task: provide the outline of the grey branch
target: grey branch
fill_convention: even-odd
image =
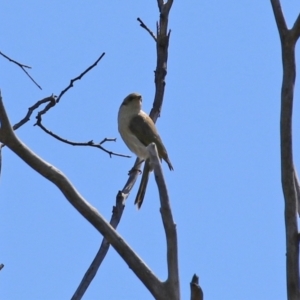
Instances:
[[[138,19],[136,20],[140,22],[140,26],[146,30],[154,40],[156,42],[157,40],[155,35],[145,24],[140,18],[136,18]]]
[[[274,12],[275,19],[279,33],[281,38],[288,29],[284,18],[280,2],[279,0],[271,0],[271,4],[273,9],[273,14]]]
[[[164,294],[163,283],[159,281],[152,272],[123,239],[101,215],[101,214],[84,199],[62,172],[42,159],[29,149],[15,134],[12,128],[3,104],[1,94],[0,97],[0,121],[1,125],[0,132],[0,142],[6,144],[7,147],[38,173],[54,184],[62,193],[70,203],[88,222],[92,224],[97,231],[99,231],[125,261],[135,274],[145,285],[151,292],[156,299],[161,299],[160,296]]]
[[[110,244],[104,237],[98,251],[94,259],[85,274],[71,300],[77,300],[81,299],[95,276],[109,249]],[[131,172],[129,177],[123,189],[117,193],[116,200],[116,204],[113,208],[112,216],[110,221],[110,225],[115,229],[116,229],[121,219],[125,206],[124,204],[136,180],[138,175],[138,171],[136,172]]]
[[[160,13],[160,19],[161,29],[158,33],[158,38],[155,37],[154,32],[152,37],[157,41],[157,62],[155,74],[155,96],[153,106],[149,116],[156,122],[161,110],[164,92],[167,61],[168,55],[168,42],[163,44],[162,43],[158,45],[157,39],[162,40],[166,39],[169,40],[171,34],[167,34],[168,28],[168,17],[173,1],[167,1],[167,9],[164,9],[164,2],[158,0],[158,5]],[[98,251],[94,259],[83,278],[72,299],[73,300],[81,299],[86,290],[96,274],[109,248],[109,242],[104,238]],[[116,229],[123,215],[125,201],[129,194],[137,179],[139,172],[131,172],[131,173],[126,183],[121,192],[118,192],[116,199],[116,206],[113,207],[113,212],[110,223]],[[134,164],[135,170],[137,164],[141,167],[138,157]],[[148,27],[143,23],[145,27],[141,26],[146,29]],[[160,297],[164,297],[163,293]],[[151,290],[146,286],[151,291]]]
[[[293,35],[294,35],[295,40],[297,40],[299,38],[300,34],[300,14],[299,14],[293,26],[292,30],[291,30]]]
[[[31,67],[20,63],[15,60],[12,59],[3,53],[1,51],[0,54],[1,55],[7,59],[11,62],[15,64],[20,67],[31,80],[38,88],[42,90],[41,86],[34,80],[26,70],[26,68],[31,69]]]
[[[199,277],[195,274],[194,273],[192,280],[190,284],[191,292],[191,300],[203,300],[204,298],[203,292],[199,284]]]
[[[294,87],[296,76],[295,46],[297,39],[295,36],[299,27],[299,16],[292,30],[287,29],[286,23],[282,11],[279,0],[271,0],[273,10],[280,37],[282,53],[283,75],[281,93],[281,110],[280,123],[281,157],[281,178],[284,197],[285,209],[286,247],[286,265],[287,289],[288,299],[300,299],[299,272],[299,246],[298,235],[297,212],[297,203],[298,197],[295,183],[296,179],[293,159],[292,136],[292,117],[293,109]]]
[[[166,289],[168,297],[170,297],[166,299],[179,300],[180,298],[179,276],[178,271],[178,252],[177,239],[176,224],[174,223],[166,184],[163,176],[161,164],[158,155],[157,149],[155,143],[151,143],[147,147],[150,157],[151,163],[153,167],[154,171],[155,179],[158,187],[161,207],[160,209],[167,242],[167,259],[168,277],[164,285]]]
[[[169,12],[172,6],[173,0],[170,0],[163,4],[163,1],[157,1],[160,8],[160,18],[157,24],[157,35],[156,33],[157,39],[156,45],[157,57],[157,63],[155,73],[155,93],[153,107],[149,115],[153,119],[154,123],[160,115],[162,106],[165,88],[166,83],[165,80],[167,73],[168,49],[170,36],[168,32],[168,26]]]
[[[78,76],[77,77],[70,80],[70,84],[62,91],[61,92],[57,98],[56,102],[58,103],[63,95],[71,88],[73,87],[74,82],[78,81],[76,80],[81,80],[81,78],[85,75],[92,69],[96,66],[97,66],[98,62],[104,57],[105,53],[104,51],[97,60],[83,72]]]

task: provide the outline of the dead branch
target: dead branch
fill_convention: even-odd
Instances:
[[[146,30],[154,40],[156,42],[157,40],[155,35],[145,24],[138,16],[137,21],[141,22],[140,23],[140,26]]]
[[[192,280],[190,284],[191,292],[191,300],[203,300],[204,298],[203,292],[199,284],[199,277],[195,274],[194,273]]]
[[[105,138],[104,140],[99,143],[94,143],[93,139],[87,142],[76,142],[70,141],[61,137],[49,130],[38,120],[36,124],[37,125],[45,132],[56,139],[64,143],[74,146],[87,146],[94,147],[100,149],[105,152],[109,154],[110,157],[115,156],[130,158],[131,156],[126,155],[113,152],[106,149],[102,146],[103,143],[109,141],[116,141],[116,138],[112,139]]]
[[[299,35],[299,15],[291,31],[287,28],[279,0],[271,0],[271,2],[281,42],[283,70],[283,76],[281,92],[281,105],[280,128],[281,150],[281,178],[285,204],[285,218],[286,240],[286,265],[287,289],[288,299],[300,299],[299,274],[299,246],[298,235],[297,212],[297,191],[295,184],[296,173],[293,160],[292,137],[292,115],[293,109],[294,87],[296,76],[295,46]]]
[[[38,108],[40,105],[48,102],[51,103],[51,107],[55,105],[55,102],[56,100],[54,95],[49,96],[51,97],[47,97],[43,99],[38,101],[32,106],[28,108],[28,111],[25,117],[13,126],[13,129],[16,130],[29,121],[32,114],[34,110]]]
[[[104,237],[98,251],[94,259],[85,274],[71,300],[77,300],[81,299],[95,276],[109,249],[110,244]],[[116,229],[122,217],[125,206],[125,202],[136,180],[137,180],[138,172],[140,165],[136,168],[137,172],[130,172],[130,175],[125,185],[122,190],[123,191],[118,191],[116,198],[116,203],[114,207],[113,205],[112,216],[110,222],[111,226]],[[136,163],[140,162],[137,158]]]
[[[165,81],[168,52],[168,43],[160,43],[158,46],[158,39],[163,41],[166,37],[169,42],[170,34],[167,37],[168,15],[172,5],[173,1],[169,0],[166,4],[158,0],[158,5],[160,13],[164,10],[164,14],[160,14],[160,21],[162,29],[158,33],[157,39],[155,38],[157,45],[157,64],[155,74],[155,90],[156,88],[154,103],[150,115],[155,123],[159,115],[163,101]],[[93,279],[101,264],[109,248],[109,244],[104,237],[99,250],[83,278],[72,299],[73,300],[81,299],[86,290]],[[116,229],[122,217],[124,209],[124,203],[137,179],[139,171],[131,173],[121,193],[119,190],[116,200],[116,205],[113,209],[113,214],[111,220],[111,225]],[[141,161],[137,158],[133,166],[135,166]],[[166,5],[166,9],[162,8]],[[142,166],[139,163],[139,168]],[[76,298],[74,298],[76,294]]]
[[[156,299],[162,299],[160,295],[164,295],[163,284],[152,272],[123,239],[101,215],[98,211],[87,202],[79,193],[64,174],[59,170],[39,157],[18,138],[12,128],[0,95],[0,121],[1,125],[0,132],[0,142],[6,144],[7,147],[38,173],[57,186],[57,187],[74,208],[98,231],[103,235],[105,239],[109,242],[128,265],[139,279],[143,282]]]
[[[41,86],[34,80],[26,70],[25,68],[31,69],[31,67],[20,63],[15,60],[12,59],[3,53],[1,51],[0,54],[1,55],[7,59],[11,62],[14,63],[20,67],[33,82],[38,88],[42,90]]]
[[[166,237],[167,245],[167,261],[168,275],[167,279],[164,283],[165,288],[167,292],[168,297],[173,300],[180,299],[180,293],[178,265],[178,251],[177,238],[176,225],[174,222],[171,209],[170,204],[167,188],[162,172],[162,168],[155,143],[151,143],[147,147],[150,157],[152,167],[153,166],[155,178],[158,187],[161,207],[160,210],[161,214]]]
[[[96,66],[97,66],[98,62],[104,57],[105,53],[104,51],[97,60],[83,72],[78,76],[77,77],[70,80],[70,84],[63,90],[61,92],[58,97],[56,101],[58,103],[63,95],[71,88],[72,88],[75,81],[79,80],[92,69]]]
[[[100,57],[96,61],[77,77],[71,80],[69,85],[60,93],[58,97],[53,95],[45,98],[36,102],[34,105],[29,108],[27,113],[25,117],[12,127],[16,130],[29,121],[32,114],[35,109],[39,108],[41,104],[48,103],[43,110],[39,111],[36,117],[37,121],[34,125],[38,126],[45,132],[56,139],[67,144],[75,146],[88,146],[97,148],[109,154],[110,157],[115,156],[130,158],[131,156],[121,154],[110,151],[103,147],[102,144],[108,141],[116,141],[116,139],[110,139],[106,138],[99,143],[95,143],[91,140],[87,142],[74,142],[63,138],[49,130],[42,124],[42,116],[58,103],[61,98],[73,85],[75,81],[79,80],[93,68],[95,67],[105,54],[106,53],[102,53]],[[1,147],[5,147],[2,144]]]

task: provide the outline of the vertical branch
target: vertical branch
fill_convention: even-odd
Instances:
[[[168,193],[166,184],[163,176],[161,164],[158,156],[157,149],[155,143],[151,143],[147,147],[151,161],[154,171],[155,179],[158,187],[160,199],[161,209],[160,208],[166,238],[167,246],[167,257],[168,277],[164,284],[167,299],[178,300],[180,299],[180,287],[178,265],[178,248],[176,226],[174,222],[170,205]]]
[[[194,273],[191,283],[190,281],[191,296],[190,300],[202,300],[204,299],[204,295],[202,290],[199,284],[199,277],[195,274]]]
[[[151,109],[150,116],[155,123],[160,113],[163,100],[165,84],[165,77],[167,73],[168,46],[169,44],[170,32],[167,34],[168,26],[168,17],[173,1],[174,0],[168,0],[165,4],[163,0],[157,0],[160,16],[159,25],[157,25],[157,39],[151,31],[150,32],[140,19],[137,20],[141,23],[141,26],[147,30],[156,42],[157,56],[157,63],[155,73],[155,96],[152,111]],[[73,294],[72,300],[79,299],[83,296],[86,290],[96,274],[109,249],[109,243],[104,237],[100,247],[93,261],[88,269],[74,295]],[[110,223],[113,228],[117,228],[119,222],[120,222],[124,209],[124,203],[138,176],[138,172],[134,172],[130,176],[121,193],[119,192],[117,196],[116,205],[113,210],[113,214]],[[150,288],[146,285],[149,290],[153,293]],[[177,259],[177,249],[176,251],[176,261]],[[138,160],[137,160],[134,165],[135,166]],[[176,238],[176,244],[177,242],[177,236]]]
[[[157,63],[155,73],[155,95],[154,100],[153,107],[150,113],[150,116],[153,120],[155,122],[160,114],[164,94],[165,86],[165,78],[167,74],[168,47],[169,46],[170,30],[168,33],[168,21],[169,13],[173,3],[173,0],[168,0],[164,5],[162,1],[158,1],[158,5],[160,13],[160,18],[157,24],[157,39],[156,43],[157,57]]]
[[[295,49],[295,45],[300,34],[300,18],[298,17],[292,29],[290,31],[286,25],[279,0],[271,0],[271,2],[281,42],[283,71],[283,76],[281,92],[280,138],[281,144],[281,178],[285,204],[285,218],[286,240],[286,265],[287,289],[288,299],[300,299],[299,272],[299,243],[297,217],[297,190],[295,184],[296,173],[293,160],[292,137],[292,117],[293,109],[294,87],[296,76]]]

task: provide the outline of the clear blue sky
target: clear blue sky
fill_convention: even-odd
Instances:
[[[285,274],[285,243],[282,194],[280,178],[279,125],[280,91],[282,71],[279,39],[270,1],[175,1],[170,14],[171,36],[165,102],[157,125],[168,151],[175,171],[169,172],[167,165],[163,166],[178,232],[181,287],[182,299],[189,299],[189,283],[194,273],[198,274],[207,300],[224,299],[263,300],[286,299]],[[76,76],[92,63],[104,51],[106,55],[99,65],[74,86],[44,118],[44,124],[51,130],[68,139],[78,141],[99,141],[106,137],[117,137],[117,142],[104,145],[109,149],[126,154],[131,154],[118,135],[116,119],[119,106],[124,97],[132,91],[140,92],[144,98],[144,110],[150,112],[154,93],[153,71],[156,64],[155,44],[146,31],[141,28],[135,18],[140,17],[153,31],[158,17],[157,1],[97,1],[81,2],[53,1],[47,2],[32,0],[21,2],[4,0],[0,13],[1,51],[19,61],[33,67],[30,73],[44,89],[38,90],[19,68],[0,57],[2,95],[12,123],[18,122],[35,102],[53,93],[57,95]],[[9,300],[30,299],[70,299],[99,247],[102,237],[66,200],[57,188],[36,173],[8,149],[4,149],[2,172],[0,182],[0,233],[1,239],[0,262],[6,265],[0,273],[1,299]],[[18,136],[40,156],[66,174],[85,198],[106,218],[110,218],[116,194],[123,186],[134,160],[116,157],[111,158],[102,151],[91,148],[76,148],[58,142],[33,125],[35,121],[33,116],[31,121],[17,131]],[[166,248],[159,208],[158,192],[152,175],[142,210],[138,211],[133,204],[137,185],[130,196],[118,231],[162,280],[166,277]],[[110,249],[105,261],[83,299],[153,299],[150,294],[114,250]],[[295,99],[294,130],[295,164],[300,167],[299,154],[300,148],[299,133],[300,119],[297,82]],[[295,1],[281,1],[289,27],[299,13],[299,2]]]

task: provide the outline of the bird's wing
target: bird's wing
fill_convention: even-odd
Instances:
[[[168,156],[167,152],[159,135],[156,129],[154,122],[149,117],[150,121],[146,122],[146,119],[144,115],[140,113],[132,118],[129,124],[129,128],[131,132],[135,135],[142,144],[146,146],[153,142],[155,143],[158,151],[159,157],[163,159],[167,162],[168,165],[170,170],[173,170],[173,167],[168,157]]]
[[[129,124],[129,128],[132,133],[138,138],[143,145],[147,146],[151,143],[153,142],[156,144],[158,151],[159,155],[164,158],[166,155],[166,150],[158,133],[155,126],[154,122],[150,119],[150,121],[146,122],[145,118],[142,114],[138,114],[132,118]]]

